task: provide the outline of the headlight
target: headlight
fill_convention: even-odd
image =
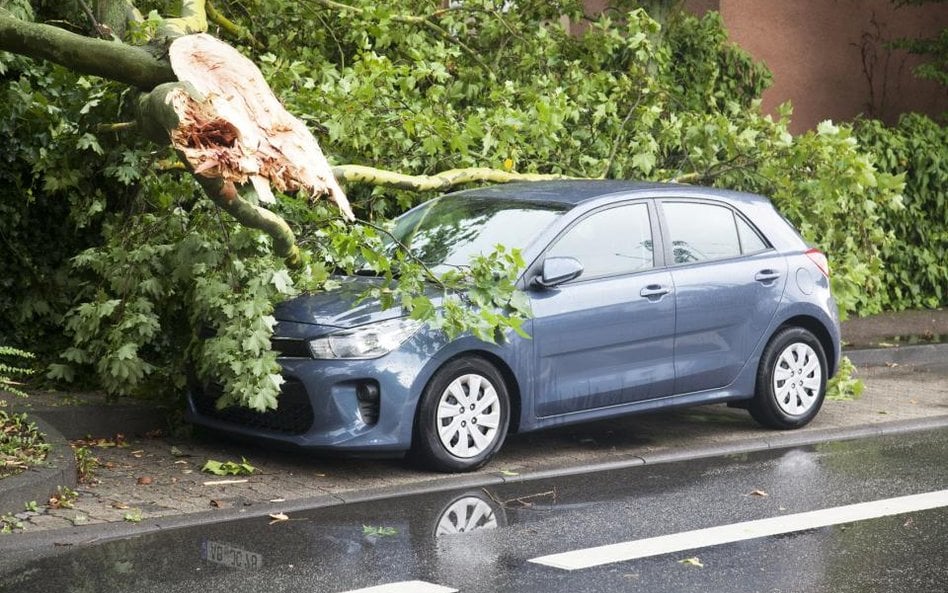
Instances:
[[[309,342],[309,347],[312,357],[318,359],[368,359],[380,357],[394,350],[418,330],[423,322],[406,318],[399,318],[371,324],[317,338]]]

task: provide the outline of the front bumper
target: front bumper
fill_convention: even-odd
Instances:
[[[407,451],[411,445],[413,421],[418,397],[428,377],[424,373],[426,359],[403,348],[375,360],[316,360],[304,358],[279,358],[286,382],[282,387],[277,409],[262,413],[234,406],[217,411],[215,403],[220,391],[212,385],[192,385],[188,395],[187,417],[190,422],[237,436],[309,449],[348,453],[397,453]],[[376,385],[379,394],[376,418],[359,404],[358,389],[363,385]]]

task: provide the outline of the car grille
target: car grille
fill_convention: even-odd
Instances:
[[[215,403],[222,392],[221,385],[212,383],[206,389],[192,389],[192,399],[198,414],[219,420],[251,428],[293,435],[304,434],[309,430],[314,420],[314,416],[307,392],[300,381],[293,379],[286,379],[281,388],[277,409],[264,412],[259,412],[240,406],[230,406],[218,410]]]

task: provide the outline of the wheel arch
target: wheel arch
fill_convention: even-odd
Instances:
[[[797,327],[805,329],[814,335],[820,343],[827,361],[827,377],[832,378],[835,374],[838,362],[836,354],[836,349],[831,334],[820,320],[808,315],[797,315],[786,320],[774,331],[771,338],[783,329],[790,327]]]

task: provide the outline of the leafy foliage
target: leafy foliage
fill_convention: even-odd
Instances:
[[[25,413],[9,413],[4,410],[0,409],[0,478],[14,474],[44,461],[50,449],[50,444],[46,443],[43,435],[38,429],[35,423],[30,421]]]
[[[872,152],[878,169],[905,177],[904,208],[888,212],[879,224],[892,234],[893,240],[883,244],[880,254],[884,265],[882,283],[885,288],[883,307],[895,310],[917,307],[937,307],[948,303],[948,128],[921,114],[906,114],[900,118],[897,126],[890,128],[875,120],[857,121],[856,134],[861,144]]]
[[[32,353],[7,346],[0,345],[0,390],[22,397],[26,397],[28,395],[18,387],[21,384],[14,378],[33,374],[35,370],[17,365],[7,364],[4,359],[16,358],[23,359],[33,359],[34,355]]]
[[[858,399],[864,390],[864,385],[862,381],[853,376],[856,371],[856,367],[847,356],[843,356],[840,361],[836,375],[830,379],[827,385],[826,398],[830,400],[851,400]]]
[[[571,36],[557,21],[543,19],[551,4],[527,1],[502,12],[494,1],[480,0],[439,12],[431,3],[417,2],[413,15],[437,15],[437,24],[455,33],[478,55],[490,58],[486,68],[457,45],[433,42],[417,27],[399,26],[394,19],[410,10],[401,2],[398,8],[355,2],[365,12],[333,11],[316,2],[302,3],[297,10],[321,20],[326,26],[277,37],[265,30],[270,20],[256,21],[257,35],[269,39],[271,53],[260,57],[267,77],[298,113],[307,113],[326,127],[328,152],[341,160],[418,172],[477,165],[595,177],[681,179],[767,194],[803,233],[831,256],[837,297],[844,312],[873,313],[883,308],[880,249],[893,238],[879,227],[882,218],[900,207],[900,178],[876,170],[871,157],[860,150],[849,127],[825,124],[817,131],[794,137],[789,132],[789,106],[776,121],[759,113],[758,95],[769,82],[769,73],[728,42],[719,17],[713,13],[700,19],[682,14],[667,21],[665,30],[640,10],[612,13],[591,22],[582,36]],[[375,188],[361,203],[372,215],[396,212],[418,197]],[[573,14],[573,3],[552,3],[557,14]]]
[[[890,43],[890,47],[903,49],[914,55],[922,56],[924,61],[914,68],[915,75],[923,79],[931,80],[943,86],[948,86],[948,27],[943,27],[937,34],[927,38],[916,38],[912,37],[898,39]],[[945,0],[893,0],[899,5],[919,5],[939,3]]]
[[[0,534],[7,534],[12,533],[16,530],[21,530],[25,529],[25,524],[12,513],[8,513],[6,514],[0,515]]]
[[[95,473],[99,466],[99,460],[92,452],[92,450],[85,446],[73,446],[76,463],[77,475],[78,482],[86,484],[94,484],[98,482]]]

